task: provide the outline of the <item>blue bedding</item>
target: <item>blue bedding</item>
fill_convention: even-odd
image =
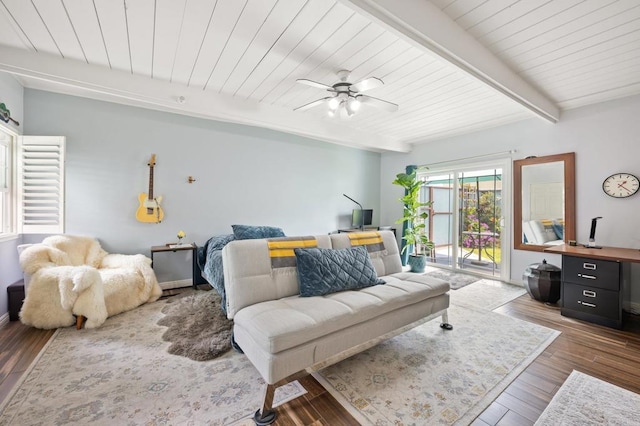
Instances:
[[[203,276],[218,293],[221,297],[221,303],[222,309],[226,314],[226,296],[224,284],[224,280],[222,256],[222,249],[230,242],[237,239],[251,239],[260,238],[283,237],[285,235],[281,228],[269,226],[237,225],[232,225],[233,234],[218,235],[210,238],[202,247],[198,247],[197,252],[197,262]]]
[[[226,298],[224,284],[224,279],[222,259],[222,250],[224,246],[235,239],[234,234],[232,234],[211,237],[202,247],[198,247],[197,261],[204,277],[218,293],[221,297],[221,302],[222,310],[226,312]]]

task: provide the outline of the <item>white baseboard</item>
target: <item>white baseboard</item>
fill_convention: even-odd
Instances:
[[[0,327],[2,327],[9,323],[9,314],[8,312],[0,316]]]
[[[159,283],[160,287],[164,290],[187,287],[191,287],[193,283],[191,279],[186,279],[182,280],[179,280],[163,282]]]
[[[520,280],[512,280],[510,279],[506,281],[508,283],[518,287],[525,288],[525,287],[524,283]],[[490,277],[489,279],[491,279]]]

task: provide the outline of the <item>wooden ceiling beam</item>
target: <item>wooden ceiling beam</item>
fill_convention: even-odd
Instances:
[[[560,119],[560,109],[554,102],[513,71],[473,37],[460,27],[444,13],[428,0],[339,0],[344,4],[375,21],[417,46],[432,52],[479,80],[522,105],[544,119],[554,123]]]

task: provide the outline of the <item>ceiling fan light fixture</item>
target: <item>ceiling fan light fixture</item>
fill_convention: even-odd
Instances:
[[[350,110],[348,106],[347,106],[345,102],[339,110],[339,115],[340,119],[345,120],[347,120],[351,118],[354,114],[354,112]]]
[[[360,109],[361,105],[361,103],[358,97],[350,97],[350,98],[348,101],[349,106],[352,111],[356,112]]]
[[[351,102],[346,102],[344,106],[344,108],[348,116],[350,117],[354,115],[356,111],[352,108],[352,106]]]
[[[325,97],[293,109],[296,111],[304,111],[321,104],[327,106],[327,112],[330,117],[338,116],[345,119],[349,118],[356,114],[361,108],[362,103],[366,103],[372,106],[380,108],[392,112],[397,111],[398,105],[384,100],[375,98],[365,94],[359,93],[382,86],[384,83],[381,79],[374,77],[369,77],[354,83],[348,82],[350,71],[342,70],[338,72],[339,81],[330,86],[325,84],[306,79],[297,79],[296,81],[305,85],[326,90],[332,94],[332,96]]]

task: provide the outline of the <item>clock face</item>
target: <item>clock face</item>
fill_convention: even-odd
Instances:
[[[612,175],[605,179],[602,186],[605,193],[610,196],[617,198],[626,198],[638,192],[640,185],[638,177],[628,173],[619,173]]]

